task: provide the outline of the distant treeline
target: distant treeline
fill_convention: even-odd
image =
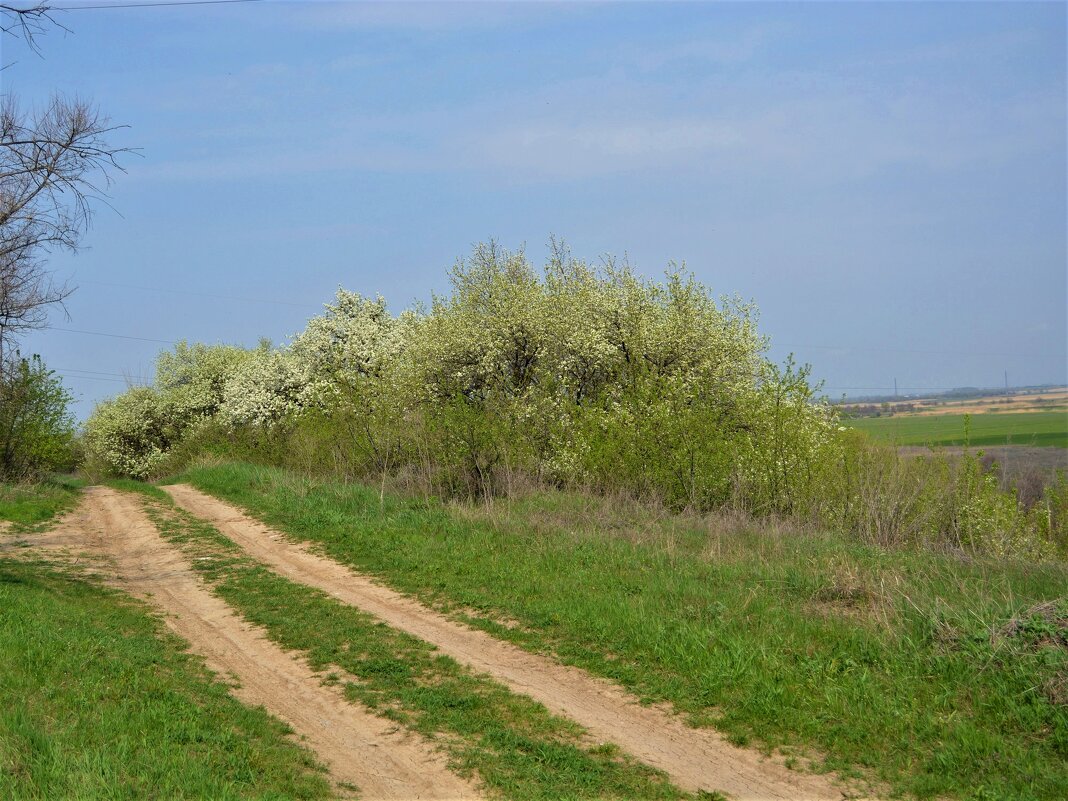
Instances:
[[[836,402],[839,405],[859,405],[868,404],[899,403],[904,400],[924,400],[941,401],[979,399],[989,397],[1039,394],[1052,391],[1068,389],[1064,385],[1047,384],[1043,385],[1003,388],[1005,387],[987,388],[963,387],[941,392],[921,394],[907,393],[848,397]]]

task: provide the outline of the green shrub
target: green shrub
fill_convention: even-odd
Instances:
[[[0,366],[0,479],[11,481],[31,479],[47,472],[72,468],[75,428],[74,421],[69,409],[72,398],[57,375],[46,367],[38,355],[28,359],[18,358]]]
[[[849,532],[862,541],[885,546],[912,545],[964,552],[1041,558],[1068,554],[1063,537],[1068,521],[1068,485],[1062,473],[1042,500],[1030,505],[1019,503],[1015,489],[1001,490],[996,472],[984,468],[982,451],[968,451],[955,455],[905,456],[894,447],[870,440],[866,435],[853,431],[842,434],[839,462],[827,469],[823,494],[827,501],[815,516],[821,523]]]

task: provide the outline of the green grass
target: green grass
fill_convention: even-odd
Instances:
[[[965,415],[955,414],[924,416],[901,415],[890,417],[852,419],[842,421],[845,425],[864,431],[876,438],[899,445],[1022,445],[1068,447],[1068,412],[1055,412],[1025,413],[989,413],[970,415],[968,437],[965,430]]]
[[[440,743],[461,775],[477,774],[495,796],[512,799],[676,799],[684,796],[659,773],[620,754],[616,748],[586,743],[580,726],[551,714],[541,705],[467,669],[430,646],[312,588],[285,579],[242,555],[240,550],[213,527],[175,508],[157,488],[117,481],[115,487],[141,490],[156,501],[146,504],[150,515],[163,535],[184,550],[202,576],[224,600],[283,647],[300,652],[314,668],[334,675],[350,699]]]
[[[78,491],[83,484],[80,480],[65,476],[57,476],[32,484],[0,484],[0,521],[5,521],[11,524],[7,530],[11,533],[30,533],[40,530],[47,525],[58,515],[74,506],[78,497]]]
[[[1055,799],[1068,797],[1068,708],[1053,702],[1068,676],[1068,640],[1035,635],[995,636],[1002,626],[1038,602],[1065,597],[1068,571],[1063,565],[964,560],[932,553],[879,551],[835,537],[764,531],[678,518],[572,495],[542,494],[517,503],[467,508],[386,496],[381,503],[377,488],[300,478],[280,470],[236,464],[192,469],[180,478],[248,509],[266,522],[294,536],[319,543],[329,555],[532,650],[553,651],[561,660],[613,679],[650,701],[669,701],[695,723],[716,726],[737,742],[808,749],[826,755],[825,766],[847,772],[858,770],[887,784],[892,792],[924,797]]]
[[[278,799],[329,797],[330,789],[311,753],[286,739],[285,726],[262,711],[241,706],[203,668],[144,606],[56,565],[43,562],[0,558],[0,799],[142,799],[147,798]]]

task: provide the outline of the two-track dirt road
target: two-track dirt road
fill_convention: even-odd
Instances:
[[[712,730],[691,728],[666,711],[642,705],[622,689],[581,670],[523,650],[486,633],[462,625],[270,529],[234,507],[184,484],[164,487],[179,506],[209,522],[253,557],[291,580],[317,588],[439,648],[445,654],[538,701],[553,712],[576,720],[598,741],[611,742],[647,764],[663,770],[676,785],[687,791],[716,790],[737,799],[840,799],[844,794],[825,777],[798,773],[751,750],[736,747]]]
[[[107,563],[99,568],[123,589],[148,601],[165,613],[168,626],[191,644],[192,650],[204,656],[209,666],[224,677],[237,679],[233,693],[246,704],[261,705],[292,728],[328,767],[335,784],[357,785],[362,799],[463,799],[479,797],[475,788],[449,770],[442,755],[421,738],[344,700],[340,691],[328,686],[302,661],[282,650],[231,610],[201,582],[182,555],[160,536],[136,497],[98,486],[87,489],[82,504],[45,540],[48,545],[103,555]]]
[[[339,792],[354,784],[365,799],[478,798],[478,786],[450,771],[442,754],[427,740],[349,702],[299,658],[282,650],[208,589],[176,547],[164,540],[148,517],[138,497],[104,487],[86,489],[82,503],[51,532],[33,536],[34,548],[87,554],[95,570],[125,590],[148,601],[164,613],[167,624],[224,677],[237,681],[232,693],[245,703],[260,705],[289,725],[328,767]],[[734,799],[803,801],[844,798],[829,777],[793,772],[776,760],[732,745],[712,730],[691,728],[665,710],[644,706],[620,688],[583,671],[531,653],[453,620],[272,530],[233,507],[187,486],[165,487],[180,507],[213,525],[256,560],[289,579],[319,589],[437,647],[443,653],[582,725],[596,741],[614,743],[637,759],[664,771],[677,786],[687,791],[718,791]]]

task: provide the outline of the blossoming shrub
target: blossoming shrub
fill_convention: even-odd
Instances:
[[[482,244],[450,270],[452,290],[429,305],[392,316],[382,298],[371,299],[343,290],[285,346],[249,349],[183,344],[159,357],[155,387],[135,389],[99,406],[86,427],[88,449],[117,473],[142,477],[173,468],[206,449],[359,479],[407,472],[436,494],[501,492],[518,480],[654,496],[676,506],[707,510],[729,503],[755,514],[786,514],[833,525],[877,543],[934,542],[966,549],[1037,553],[1064,530],[1064,513],[1054,497],[1030,516],[971,462],[913,461],[840,430],[833,407],[818,398],[807,367],[769,363],[754,307],[736,298],[719,298],[681,269],[671,267],[663,281],[644,280],[623,263],[587,264],[555,244],[548,264],[539,271],[524,255]]]
[[[247,350],[232,346],[190,345],[182,341],[171,351],[163,351],[157,359],[154,387],[134,387],[122,394],[97,406],[85,426],[85,442],[88,459],[119,475],[146,478],[152,473],[174,447],[181,443],[197,426],[213,419],[219,412],[226,386],[231,377],[251,355]]]
[[[191,421],[213,416],[218,412],[225,388],[232,375],[250,358],[250,351],[240,347],[223,345],[209,346],[198,343],[191,345],[181,340],[172,351],[162,351],[157,358],[154,387],[162,394],[166,396],[174,414],[182,421]]]
[[[792,457],[817,462],[820,450],[830,445],[833,415],[829,406],[815,403],[809,387],[798,395],[797,375],[777,373],[764,359],[765,340],[756,333],[755,309],[733,298],[716,300],[705,287],[675,268],[662,283],[643,280],[624,265],[609,262],[598,270],[559,248],[541,275],[522,255],[482,246],[452,270],[453,293],[435,300],[429,315],[413,328],[405,360],[411,369],[411,397],[436,435],[432,447],[453,471],[467,469],[466,485],[487,487],[502,470],[522,469],[548,481],[653,492],[676,504],[707,508],[726,501],[744,474],[744,484],[768,508],[792,505],[791,492],[802,481],[791,471],[785,484],[763,462]],[[761,402],[765,396],[779,398],[778,404]]]
[[[85,428],[85,444],[89,460],[102,465],[115,474],[143,479],[151,475],[170,449],[180,441],[184,428],[171,413],[173,409],[163,394],[150,387],[133,387],[117,397],[103,402],[96,407]]]

